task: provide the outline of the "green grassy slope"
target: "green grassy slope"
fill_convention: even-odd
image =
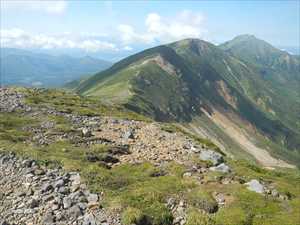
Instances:
[[[209,43],[195,39],[187,39],[181,41],[149,49],[120,61],[107,70],[99,73],[83,82],[78,86],[77,91],[83,95],[93,96],[108,100],[117,104],[124,104],[127,108],[151,117],[160,121],[173,121],[190,122],[196,116],[201,116],[203,107],[210,113],[215,108],[220,109],[224,112],[233,113],[254,126],[260,132],[283,149],[289,149],[289,151],[282,151],[281,156],[296,163],[300,163],[300,135],[296,125],[291,125],[294,119],[297,123],[300,112],[297,105],[292,110],[291,114],[285,115],[287,109],[291,110],[291,101],[284,101],[285,97],[269,87],[269,83],[265,81],[258,71],[258,67],[244,61]],[[159,56],[162,63],[152,59]],[[174,71],[167,69],[171,66]]]
[[[275,48],[266,42],[251,35],[241,35],[219,46],[221,49],[225,50],[228,54],[233,56],[252,66],[256,71],[260,78],[260,83],[264,83],[267,89],[271,91],[269,98],[260,98],[261,102],[270,108],[276,113],[275,117],[280,119],[288,126],[299,131],[300,131],[300,62],[299,57],[288,54],[288,53]]]
[[[210,171],[201,175],[201,182],[194,177],[184,176],[185,172],[190,172],[191,168],[172,162],[166,162],[161,168],[148,162],[131,164],[125,163],[109,169],[87,160],[87,153],[91,153],[98,157],[108,151],[111,146],[99,144],[88,146],[80,146],[70,141],[57,140],[49,145],[40,146],[33,143],[29,144],[24,142],[35,135],[34,130],[25,131],[23,127],[39,127],[46,121],[54,122],[55,126],[47,131],[48,135],[54,135],[58,132],[69,134],[75,132],[72,121],[60,115],[49,115],[42,113],[35,114],[31,113],[14,112],[12,113],[0,113],[0,153],[13,152],[17,155],[34,159],[42,166],[53,168],[60,166],[67,171],[78,171],[90,190],[96,193],[102,194],[101,204],[107,209],[118,209],[122,217],[122,224],[126,225],[137,224],[145,224],[145,220],[152,225],[172,225],[174,220],[170,209],[166,207],[166,203],[169,198],[173,198],[177,202],[183,199],[187,207],[187,225],[262,225],[295,225],[299,222],[300,194],[299,184],[300,180],[300,174],[298,169],[285,169],[267,170],[243,160],[232,160],[226,157],[226,162],[232,169],[234,173],[224,174]],[[61,111],[87,116],[94,115],[133,119],[146,119],[123,108],[109,107],[92,98],[87,98],[56,90],[22,90],[26,96],[26,103],[34,107],[49,107]],[[248,190],[244,184],[251,179],[257,179],[272,185],[281,194],[288,196],[288,199],[284,200],[267,195],[265,196]],[[223,193],[226,198],[226,205],[222,207],[215,213],[204,212],[207,208],[216,206],[216,202],[213,197],[214,193]],[[181,132],[177,129],[171,129],[168,123],[169,132]],[[222,183],[221,180],[233,180],[228,183]]]

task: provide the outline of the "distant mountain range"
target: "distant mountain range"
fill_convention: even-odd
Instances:
[[[0,57],[1,65],[1,81],[2,85],[16,85],[46,87],[57,87],[85,75],[93,74],[107,68],[112,65],[110,62],[90,57],[89,56],[78,58],[65,55],[56,56],[28,51],[19,49],[5,48],[0,48],[1,53]]]
[[[99,97],[113,104],[122,104],[128,108],[151,117],[159,121],[173,121],[196,133],[213,139],[235,156],[246,156],[253,157],[266,166],[280,165],[280,161],[276,161],[273,156],[282,158],[296,164],[300,165],[300,58],[278,49],[264,41],[250,35],[241,35],[232,40],[218,46],[198,39],[188,39],[152,48],[131,56],[120,61],[108,69],[72,85],[73,89],[82,95]]]

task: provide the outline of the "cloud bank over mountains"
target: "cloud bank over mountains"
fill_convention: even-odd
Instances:
[[[38,34],[30,32],[20,27],[13,27],[0,30],[1,47],[19,48],[28,49],[79,49],[87,52],[116,51],[130,51],[134,50],[136,45],[141,45],[148,47],[159,44],[163,44],[167,42],[176,41],[185,38],[204,38],[208,32],[205,28],[205,21],[204,17],[201,13],[184,10],[171,17],[163,16],[155,12],[147,14],[144,18],[142,25],[138,27],[137,24],[123,23],[119,23],[105,34],[78,33],[74,33],[67,32],[55,34]],[[67,1],[25,1],[13,1],[13,3],[1,3],[5,10],[24,10],[41,11],[52,14],[64,14],[68,5]]]
[[[53,49],[58,48],[73,49],[75,48],[84,50],[88,52],[107,50],[114,51],[118,50],[115,44],[104,41],[98,40],[97,37],[92,37],[88,35],[74,35],[70,33],[65,33],[56,35],[34,34],[29,33],[21,29],[15,28],[11,29],[0,30],[1,44],[2,47],[6,47],[30,49]]]
[[[128,44],[132,43],[139,42],[147,44],[157,42],[162,43],[179,40],[185,38],[203,38],[208,31],[204,28],[204,19],[203,14],[191,12],[193,11],[184,10],[177,15],[173,18],[167,18],[163,17],[156,13],[151,13],[146,16],[145,23],[145,32],[140,32],[136,31],[133,25],[123,24],[119,25],[118,29],[121,34],[121,38],[123,42]]]

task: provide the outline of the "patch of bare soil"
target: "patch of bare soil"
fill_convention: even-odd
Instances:
[[[107,139],[113,142],[114,144],[124,146],[128,145],[129,147],[130,154],[123,155],[119,157],[120,163],[137,163],[145,161],[151,162],[155,164],[171,161],[175,161],[181,163],[188,161],[190,150],[195,145],[190,139],[179,133],[170,133],[162,130],[157,123],[149,123],[137,121],[133,121],[117,120],[106,118],[104,123],[102,123],[99,130],[93,132],[94,137],[103,139]]]
[[[205,114],[215,123],[228,135],[236,142],[246,151],[255,157],[256,160],[264,166],[268,168],[274,167],[278,167],[295,168],[295,166],[284,161],[276,158],[272,157],[268,151],[262,148],[256,146],[246,132],[246,131],[241,128],[229,119],[224,115],[215,109],[214,111],[211,115],[207,113]]]

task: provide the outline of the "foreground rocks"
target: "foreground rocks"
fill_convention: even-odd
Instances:
[[[153,122],[147,122],[107,117],[80,115],[68,112],[60,111],[50,106],[40,105],[32,107],[26,104],[26,97],[24,93],[16,89],[8,88],[0,88],[0,112],[8,112],[17,111],[26,116],[43,121],[38,125],[32,125],[28,124],[21,129],[32,134],[32,136],[26,140],[26,143],[42,146],[46,146],[59,141],[68,141],[77,146],[86,148],[97,144],[101,144],[116,148],[123,148],[127,146],[126,152],[107,155],[100,160],[96,158],[92,155],[88,155],[88,161],[94,162],[99,161],[109,167],[124,163],[140,163],[146,161],[150,162],[156,165],[160,165],[170,161],[174,161],[181,164],[185,164],[190,161],[191,156],[198,155],[201,160],[207,161],[211,162],[213,166],[217,166],[225,161],[222,155],[210,149],[179,132],[170,132],[164,131],[159,123]],[[56,121],[43,120],[52,116],[66,119],[68,129],[62,130],[57,127]],[[221,168],[222,172],[224,168]]]
[[[265,192],[265,188],[264,185],[261,184],[258,180],[254,179],[246,183],[247,187],[248,190],[253,191],[257,193],[263,194]]]
[[[20,93],[10,88],[0,88],[0,112],[13,112],[17,110],[31,111],[31,107],[28,106],[24,104],[23,98],[24,98],[23,94]]]
[[[290,197],[289,194],[280,193],[271,185],[273,184],[268,184],[265,182],[260,181],[255,179],[253,179],[248,182],[244,184],[246,185],[248,190],[261,194],[266,196],[270,196],[273,198],[275,198],[281,200],[289,200],[291,199],[291,195]]]
[[[34,160],[25,160],[17,159],[13,154],[7,155],[0,154],[0,224],[15,224],[54,225],[116,225],[120,224],[119,217],[116,213],[113,215],[101,208],[101,197],[94,193],[90,193],[85,184],[82,182],[79,174],[75,172],[67,173],[59,169],[52,170],[39,167]]]

